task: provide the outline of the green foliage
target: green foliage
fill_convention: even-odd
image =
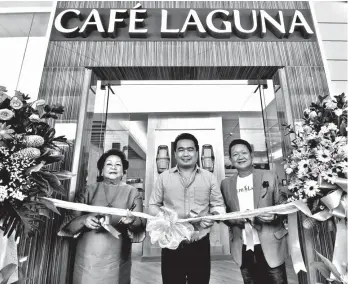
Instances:
[[[60,180],[67,180],[74,175],[67,171],[52,171],[46,166],[55,163],[63,162],[64,156],[60,152],[59,144],[64,143],[68,145],[67,140],[64,136],[57,136],[52,122],[64,113],[64,107],[60,105],[47,105],[44,100],[37,100],[33,102],[29,102],[30,97],[18,91],[13,97],[9,96],[5,87],[0,86],[0,218],[3,222],[1,228],[8,237],[15,232],[17,236],[21,231],[30,236],[38,231],[43,220],[41,216],[49,219],[53,212],[59,214],[59,210],[51,203],[40,197],[50,197],[53,193],[64,197],[67,193]]]

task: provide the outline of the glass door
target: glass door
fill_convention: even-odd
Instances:
[[[265,84],[260,85],[258,90],[262,107],[262,115],[264,126],[266,148],[267,150],[267,157],[269,162],[270,168],[275,174],[280,188],[286,186],[286,176],[284,168],[284,133],[282,133],[283,127],[281,127],[281,117],[284,117],[285,113],[281,111],[282,100],[282,96],[278,96],[276,100],[276,98],[272,80],[267,80]]]

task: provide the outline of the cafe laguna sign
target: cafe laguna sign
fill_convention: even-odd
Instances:
[[[218,9],[213,10],[207,9],[143,9],[140,4],[131,9],[108,9],[104,8],[92,9],[56,9],[54,24],[51,35],[51,40],[93,40],[104,41],[117,40],[121,41],[144,40],[222,40],[239,41],[244,40],[261,41],[282,41],[286,40],[293,41],[315,40],[314,26],[309,10],[267,10],[245,9],[234,10]]]

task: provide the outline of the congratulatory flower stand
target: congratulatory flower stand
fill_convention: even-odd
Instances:
[[[310,229],[317,225],[319,221],[329,220],[336,228],[336,234],[335,249],[332,262],[317,252],[319,259],[323,262],[316,262],[312,264],[329,281],[335,280],[344,283],[348,283],[347,258],[347,179],[348,169],[347,120],[347,96],[343,93],[333,98],[319,97],[319,101],[311,104],[303,113],[303,118],[300,122],[296,123],[294,128],[287,126],[292,142],[292,151],[287,160],[285,170],[289,180],[288,188],[291,194],[288,201],[305,200],[312,216],[305,219],[302,224],[306,229]]]
[[[49,169],[49,165],[62,161],[64,157],[60,152],[59,143],[67,143],[66,137],[62,136],[55,137],[55,129],[49,125],[65,111],[61,105],[47,105],[44,100],[37,100],[29,103],[29,96],[17,91],[13,97],[9,96],[5,87],[0,86],[0,232],[2,243],[0,243],[0,259],[6,263],[0,263],[0,269],[5,266],[0,274],[3,279],[0,278],[1,283],[11,276],[18,267],[16,242],[18,243],[19,236],[23,237],[32,236],[40,229],[39,225],[44,217],[48,218],[52,217],[52,212],[59,213],[53,204],[41,197],[50,197],[53,193],[65,196],[66,192],[60,181],[70,179],[73,175],[67,171],[54,171]],[[7,240],[2,236],[8,236]]]

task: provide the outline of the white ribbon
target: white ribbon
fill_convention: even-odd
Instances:
[[[289,239],[288,244],[289,250],[292,260],[295,272],[297,273],[302,270],[302,271],[307,272],[302,255],[299,239],[298,234],[298,226],[297,213],[293,213],[288,215],[288,228]]]

